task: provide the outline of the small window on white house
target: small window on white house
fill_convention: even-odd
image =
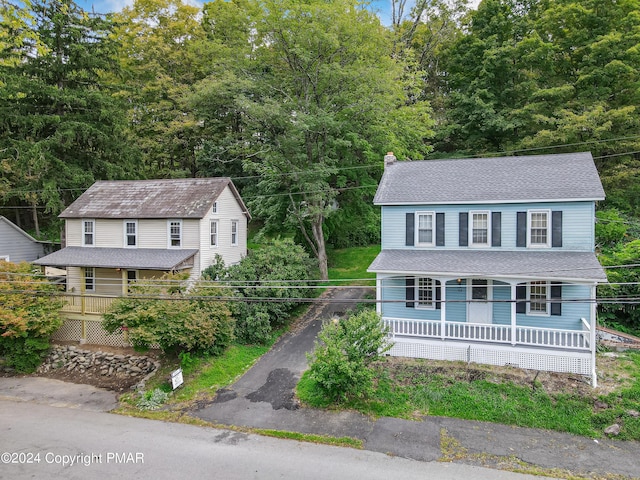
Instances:
[[[210,245],[216,247],[214,246],[218,246],[218,224],[219,226],[218,220],[211,220],[210,225]]]
[[[541,211],[528,211],[528,222],[529,228],[528,235],[529,247],[550,247],[550,224],[549,220],[550,216],[550,212],[546,210]]]
[[[549,315],[549,297],[550,289],[548,283],[540,281],[538,282],[531,282],[528,286],[528,314],[537,315]]]
[[[93,246],[95,243],[95,220],[83,220],[82,225],[83,223],[83,246]]]
[[[85,267],[84,270],[84,281],[85,291],[95,291],[95,269],[92,267]]]
[[[218,213],[218,205],[217,201],[213,203],[212,212],[213,213]]]
[[[124,225],[125,237],[125,247],[137,247],[137,221],[127,220]]]
[[[239,222],[236,220],[232,220],[231,223],[231,245],[233,246],[237,246],[238,244],[238,228]]]
[[[416,243],[419,246],[434,246],[434,220],[435,216],[434,212],[416,212],[417,223],[416,234],[417,234]]]
[[[417,308],[434,309],[435,307],[435,282],[430,278],[422,277],[418,277],[416,284],[416,295],[417,301],[416,306]]]
[[[181,229],[182,223],[180,220],[172,220],[168,222],[169,238],[169,247],[179,248],[182,244],[182,227]]]
[[[489,238],[489,212],[470,212],[471,232],[471,246],[489,246],[490,239]]]

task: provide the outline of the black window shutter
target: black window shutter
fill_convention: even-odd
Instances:
[[[435,282],[436,294],[436,304],[435,308],[437,309],[441,309],[441,290],[442,286],[440,281],[436,280]]]
[[[517,212],[517,232],[516,247],[526,247],[527,243],[527,212]]]
[[[406,308],[415,308],[415,278],[411,277],[406,278]]]
[[[552,247],[562,247],[562,221],[563,211],[552,211]]]
[[[414,213],[406,213],[406,246],[414,246],[414,228],[415,222],[414,217]]]
[[[468,246],[468,212],[459,212],[459,246]]]
[[[492,234],[492,246],[497,247],[501,246],[501,212],[492,212],[491,216]]]
[[[436,213],[436,246],[445,246],[445,213]]]
[[[562,283],[552,283],[550,295],[552,300],[551,305],[551,315],[555,315],[558,316],[562,315],[562,305],[561,301],[553,302],[553,300],[561,300],[562,296]]]
[[[526,284],[520,284],[516,286],[516,313],[526,313]]]

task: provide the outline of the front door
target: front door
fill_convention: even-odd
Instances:
[[[473,279],[469,284],[468,298],[471,300],[468,304],[468,316],[467,320],[469,323],[486,324],[492,324],[491,282],[489,280],[481,279]]]

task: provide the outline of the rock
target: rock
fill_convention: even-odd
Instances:
[[[132,372],[134,372],[138,373],[142,371],[142,369],[136,366],[131,366],[129,370]]]
[[[614,424],[604,429],[604,433],[607,435],[615,436],[620,434],[621,428],[619,424]]]
[[[626,413],[630,416],[636,418],[640,417],[640,412],[639,412],[635,410],[627,410]]]
[[[596,410],[601,410],[608,409],[609,407],[609,405],[607,403],[597,400],[594,403],[594,408],[598,409]]]

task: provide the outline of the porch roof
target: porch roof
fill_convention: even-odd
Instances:
[[[187,262],[199,251],[195,249],[156,249],[122,248],[68,247],[41,258],[32,263],[39,265],[62,267],[82,267],[117,268],[143,270],[159,270],[164,271],[185,269],[193,266],[193,262]]]
[[[602,283],[607,281],[606,274],[593,252],[571,252],[561,251],[549,252],[477,250],[402,250],[383,250],[368,268],[369,272],[384,273],[434,275],[457,277],[483,277],[525,279],[556,279]]]

